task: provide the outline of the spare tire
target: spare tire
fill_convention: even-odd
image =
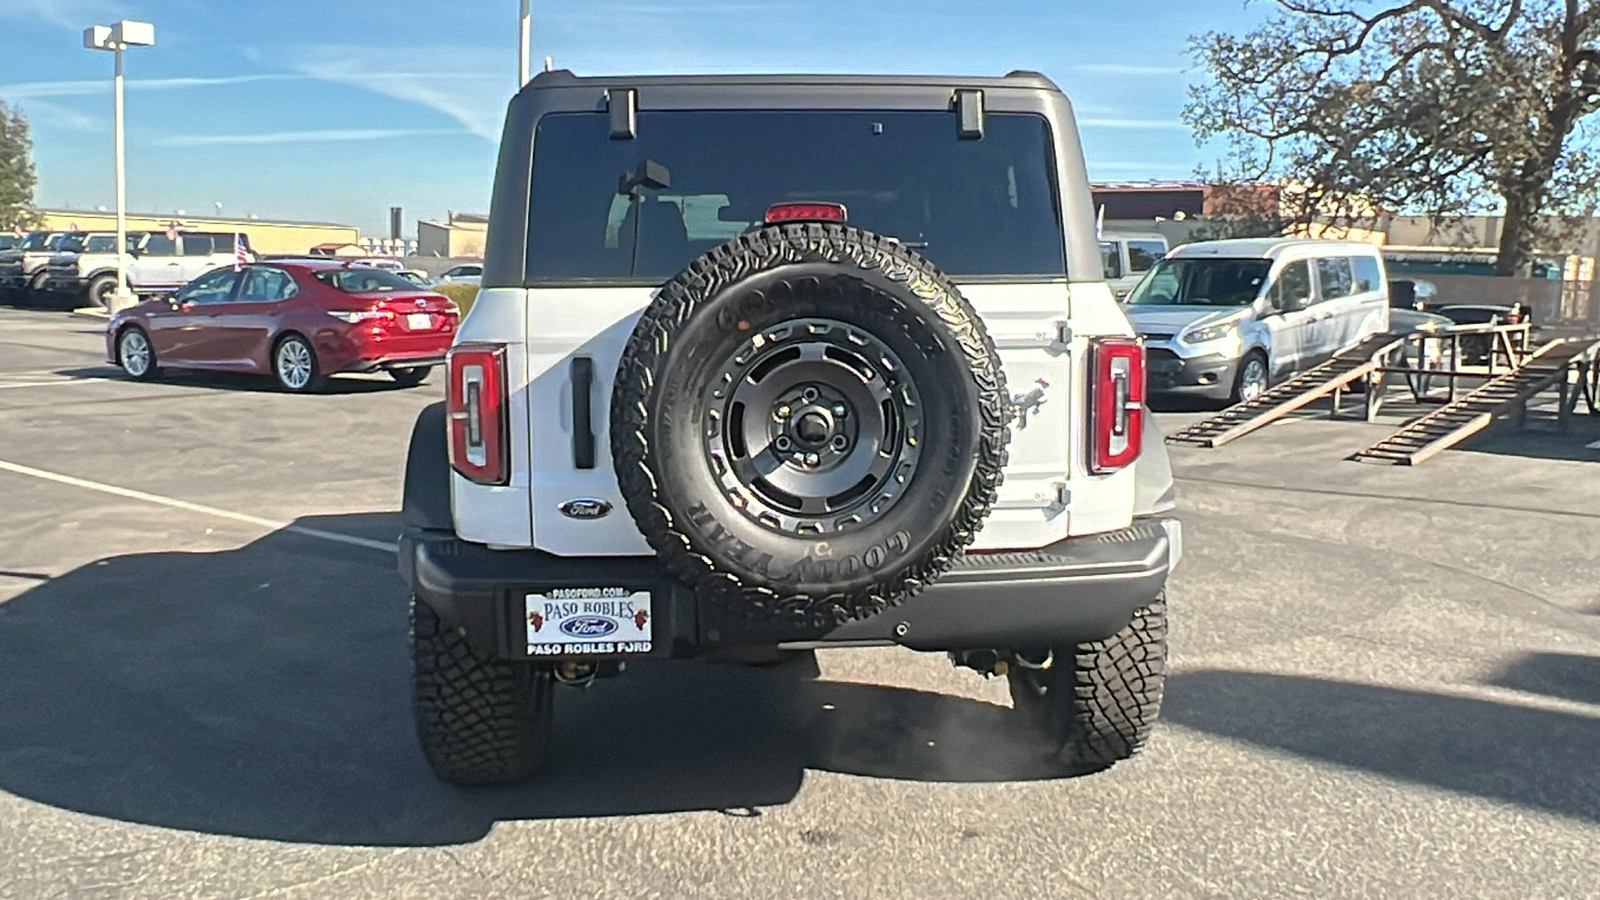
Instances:
[[[948,278],[924,257],[894,240],[837,224],[791,223],[754,229],[702,255],[660,289],[637,323],[619,365],[612,398],[610,441],[620,488],[633,519],[668,571],[707,598],[735,605],[755,619],[823,627],[877,612],[928,585],[976,535],[993,502],[1006,460],[1011,408],[999,359],[980,318]]]

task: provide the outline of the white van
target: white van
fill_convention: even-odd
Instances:
[[[1238,402],[1255,398],[1273,383],[1389,328],[1385,267],[1378,247],[1363,243],[1270,238],[1200,242],[1182,246],[1157,263],[1127,298],[1125,311],[1147,345],[1148,390],[1152,395],[1189,396]]]
[[[1121,233],[1105,232],[1100,235],[1100,246],[1104,275],[1113,292],[1119,299],[1126,296],[1139,282],[1145,273],[1168,253],[1168,245],[1164,236],[1154,233]]]

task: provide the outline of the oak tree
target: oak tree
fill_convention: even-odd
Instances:
[[[1271,0],[1275,9],[1259,26],[1241,35],[1209,32],[1192,39],[1191,54],[1209,77],[1193,87],[1183,116],[1201,142],[1220,137],[1229,148],[1229,168],[1234,178],[1279,180],[1297,189],[1290,217],[1304,223],[1319,219],[1358,220],[1382,209],[1436,216],[1497,211],[1505,216],[1498,249],[1497,274],[1524,272],[1539,240],[1561,216],[1591,212],[1600,196],[1600,162],[1589,141],[1600,102],[1600,0],[1417,0],[1373,3],[1360,0]]]

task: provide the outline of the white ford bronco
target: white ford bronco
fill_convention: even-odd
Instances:
[[[539,75],[512,100],[501,143],[480,292],[449,356],[447,401],[424,410],[413,429],[405,478],[400,569],[411,587],[416,719],[424,752],[441,779],[482,784],[521,779],[548,760],[556,688],[617,674],[631,658],[705,658],[761,665],[829,646],[885,645],[948,653],[955,664],[1008,678],[1018,717],[1068,772],[1098,771],[1138,751],[1156,719],[1167,661],[1165,583],[1181,551],[1166,454],[1144,407],[1144,352],[1103,278],[1087,177],[1070,102],[1046,77],[1021,71],[1002,78],[779,76],[581,78],[560,70]]]

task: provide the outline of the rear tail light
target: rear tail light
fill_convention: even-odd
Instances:
[[[802,221],[823,221],[844,222],[847,218],[847,210],[843,204],[824,202],[781,202],[768,207],[763,220],[768,224]]]
[[[463,476],[478,484],[501,485],[508,483],[508,402],[506,394],[505,349],[502,345],[464,344],[451,349],[447,358],[449,380],[447,402],[449,429],[449,448],[452,467]]]
[[[1142,439],[1146,382],[1144,348],[1138,341],[1121,337],[1097,339],[1092,343],[1089,363],[1092,370],[1090,411],[1091,439],[1090,467],[1092,472],[1100,474],[1116,471],[1132,463],[1139,455]]]

